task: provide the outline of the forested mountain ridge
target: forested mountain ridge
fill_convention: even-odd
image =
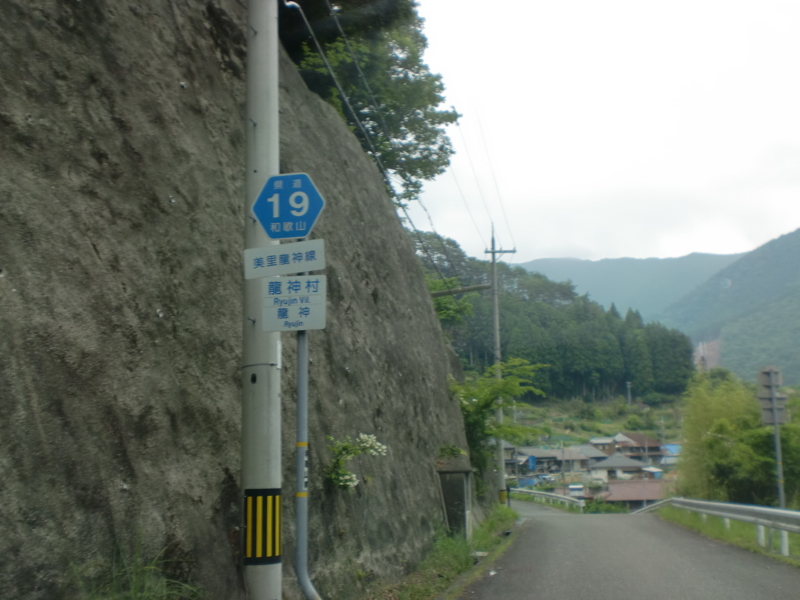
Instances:
[[[690,335],[696,343],[719,340],[721,348],[721,365],[731,369],[743,378],[752,380],[760,367],[766,364],[775,364],[784,370],[787,383],[800,382],[800,278],[800,229],[773,240],[750,252],[720,271],[703,284],[665,310],[662,317],[664,323],[678,328]]]
[[[638,310],[645,319],[655,319],[671,304],[690,292],[720,270],[740,258],[743,254],[722,255],[699,253],[693,253],[679,258],[649,258],[645,259],[627,258],[604,259],[595,261],[570,258],[546,258],[533,260],[518,265],[532,272],[538,272],[555,281],[569,281],[574,284],[576,291],[581,294],[588,293],[590,298],[608,308],[612,303],[623,312],[630,308]]]
[[[658,394],[680,394],[693,371],[691,341],[682,333],[655,323],[645,323],[638,312],[630,309],[623,318],[613,305],[607,310],[586,295],[579,295],[571,283],[555,282],[538,273],[530,273],[522,268],[498,262],[498,280],[500,291],[501,352],[504,359],[514,357],[549,365],[538,373],[536,385],[553,398],[581,397],[588,400],[600,400],[624,393],[627,381],[632,382],[634,396],[658,402]],[[453,347],[467,367],[481,369],[493,363],[492,303],[489,291],[468,295],[460,300],[437,298],[439,314],[447,314],[442,326],[451,338]],[[417,246],[417,253],[429,278],[438,289],[442,289],[441,277],[448,278],[449,288],[490,282],[491,262],[467,257],[455,241],[429,233],[411,236]]]

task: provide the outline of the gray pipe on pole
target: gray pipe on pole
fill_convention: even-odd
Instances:
[[[298,582],[307,600],[322,600],[310,579],[308,568],[308,426],[308,395],[309,381],[308,366],[309,362],[308,339],[308,331],[300,331],[296,333],[297,339],[297,416],[296,457],[296,557],[295,566]]]
[[[279,333],[262,331],[262,279],[251,279],[244,281],[242,380],[242,487],[244,491],[243,511],[244,575],[248,597],[253,600],[277,600],[282,597],[281,534],[281,414],[280,389],[281,338]],[[247,117],[245,227],[245,249],[270,246],[279,243],[269,239],[250,209],[268,178],[279,173],[278,40],[278,8],[276,0],[248,0],[246,110]]]

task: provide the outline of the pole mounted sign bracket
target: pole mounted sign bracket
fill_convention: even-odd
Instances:
[[[783,377],[781,372],[776,366],[765,366],[759,372],[757,378],[759,385],[757,395],[762,411],[762,423],[766,425],[785,424],[789,422],[789,416],[786,409],[787,395],[783,393],[778,393],[778,387],[783,384]]]
[[[309,176],[304,173],[275,175],[268,179],[253,205],[252,212],[264,229],[268,237],[275,239],[305,238],[309,235],[325,205],[324,200]]]

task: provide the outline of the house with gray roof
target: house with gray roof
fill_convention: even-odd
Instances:
[[[591,477],[606,482],[610,480],[625,480],[637,478],[642,478],[642,470],[646,465],[640,461],[627,457],[620,453],[615,453],[607,458],[596,463],[591,468]]]
[[[599,450],[604,451],[608,455],[614,451],[615,445],[615,441],[613,437],[603,436],[596,436],[589,439],[589,444]]]
[[[601,460],[608,458],[608,454],[598,449],[594,446],[590,444],[581,444],[572,446],[572,449],[585,456],[589,459],[588,465],[591,469],[592,465]]]

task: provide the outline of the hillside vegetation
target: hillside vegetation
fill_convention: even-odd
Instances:
[[[584,295],[578,295],[571,284],[554,282],[537,273],[499,263],[501,352],[504,359],[521,358],[548,366],[537,372],[534,384],[552,398],[583,398],[587,400],[607,399],[626,391],[626,382],[631,382],[634,395],[651,403],[658,403],[665,400],[662,396],[682,393],[693,371],[691,341],[682,333],[655,323],[645,323],[637,311],[629,310],[623,318],[613,305],[607,310]],[[454,348],[467,368],[480,370],[493,363],[493,326],[491,293],[487,292],[469,294],[458,301],[448,297],[436,299],[437,309]],[[439,275],[450,278],[448,285],[452,288],[490,282],[491,263],[467,257],[455,241],[426,233],[417,243],[417,253],[433,286],[442,287]]]
[[[800,229],[764,244],[723,269],[689,294],[669,307],[663,314],[663,322],[687,333],[697,342],[719,340],[721,347],[721,366],[728,368],[747,380],[753,380],[759,368],[767,364],[774,364],[783,370],[787,384],[800,383],[800,270],[797,265],[800,254]]]
[[[679,491],[689,497],[761,505],[777,506],[776,465],[773,427],[763,425],[754,385],[743,382],[727,370],[719,368],[696,375],[691,382],[683,401],[683,446],[679,464],[680,476]],[[784,389],[788,394],[789,413],[793,421],[780,427],[780,431],[787,506],[798,508],[800,504],[800,403],[800,396],[793,389]]]

